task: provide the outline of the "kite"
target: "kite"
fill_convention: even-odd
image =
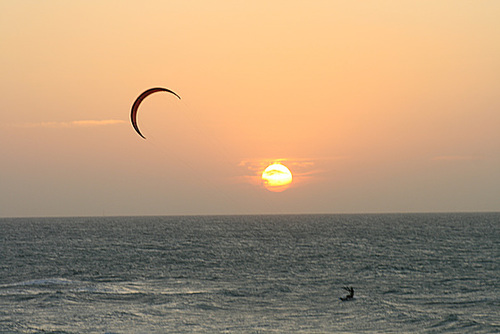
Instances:
[[[137,122],[137,113],[139,106],[143,100],[151,94],[162,91],[170,93],[174,95],[179,99],[181,99],[180,96],[171,90],[164,88],[159,87],[161,88],[152,88],[145,91],[137,97],[137,98],[134,102],[131,109],[131,121],[132,125],[135,130],[142,138],[146,139],[139,130]]]

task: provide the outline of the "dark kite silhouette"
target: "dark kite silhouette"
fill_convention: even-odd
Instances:
[[[345,301],[352,300],[354,297],[354,291],[353,287],[350,287],[346,286],[342,288],[348,292],[350,293],[348,295],[344,297],[340,297],[340,300]]]
[[[159,87],[161,88],[152,88],[145,91],[137,97],[137,98],[133,104],[131,110],[131,120],[133,127],[138,134],[143,138],[145,139],[145,138],[140,131],[138,127],[137,120],[137,113],[139,106],[144,99],[151,94],[162,91],[170,93],[174,95],[181,100],[180,96],[171,90],[164,88]]]

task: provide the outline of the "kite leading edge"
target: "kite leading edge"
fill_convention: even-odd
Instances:
[[[145,139],[145,138],[140,131],[138,127],[137,120],[137,113],[139,106],[143,100],[151,94],[162,91],[170,93],[174,95],[181,100],[180,96],[171,90],[164,88],[159,87],[157,88],[151,88],[147,90],[140,94],[134,102],[131,109],[131,119],[132,125],[135,130],[141,137]]]

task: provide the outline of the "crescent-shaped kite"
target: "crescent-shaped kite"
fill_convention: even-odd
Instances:
[[[180,96],[171,90],[164,88],[158,87],[160,88],[152,88],[145,91],[137,97],[137,98],[134,102],[131,109],[131,121],[133,126],[135,130],[141,137],[145,139],[145,138],[140,131],[138,127],[137,120],[137,113],[139,106],[144,99],[151,94],[155,93],[156,92],[164,91],[170,93],[174,95],[181,100]]]

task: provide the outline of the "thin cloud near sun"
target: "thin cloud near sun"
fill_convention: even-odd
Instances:
[[[293,158],[280,158],[276,159],[268,158],[261,158],[259,159],[250,159],[242,160],[238,165],[242,170],[242,174],[238,179],[242,182],[251,184],[257,186],[262,184],[262,173],[269,165],[278,163],[286,166],[291,172],[293,176],[293,183],[294,185],[302,183],[313,176],[313,175],[322,172],[316,167],[317,159]]]
[[[30,123],[26,123],[10,124],[14,127],[29,128],[60,128],[83,127],[89,127],[106,126],[127,123],[123,120],[110,119],[108,120],[80,120],[65,122],[44,122]]]
[[[314,159],[292,158],[280,158],[276,159],[268,158],[261,158],[257,159],[250,159],[242,160],[237,166],[243,167],[251,171],[261,172],[269,165],[273,163],[281,163],[285,165],[290,168],[302,169],[307,168],[314,167],[315,163]]]

